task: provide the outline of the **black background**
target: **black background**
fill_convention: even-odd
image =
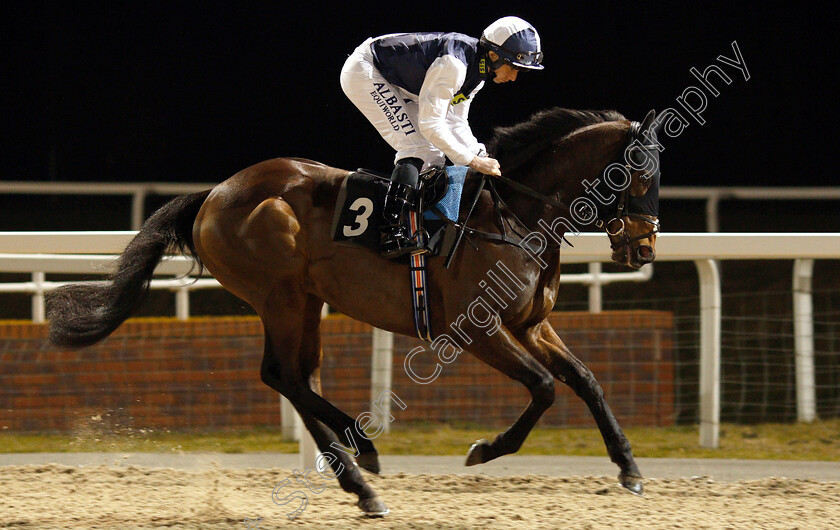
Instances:
[[[651,108],[673,107],[684,88],[700,85],[688,72],[692,65],[702,71],[722,54],[733,59],[732,41],[737,41],[751,76],[749,82],[733,67],[722,66],[734,81],[728,86],[714,78],[721,95],[710,97],[703,127],[693,122],[678,138],[663,140],[663,186],[708,185],[833,185],[836,180],[837,21],[827,3],[649,2],[483,2],[479,3],[385,2],[344,3],[234,2],[167,3],[113,2],[107,4],[28,2],[3,9],[3,76],[2,179],[9,180],[217,182],[260,160],[280,156],[302,156],[347,169],[363,166],[389,170],[393,153],[340,90],[338,76],[345,57],[366,37],[400,31],[457,31],[475,36],[495,18],[514,13],[533,23],[542,35],[546,69],[505,85],[488,84],[473,104],[470,121],[479,140],[488,138],[493,126],[514,123],[545,107],[613,108],[638,121]]]

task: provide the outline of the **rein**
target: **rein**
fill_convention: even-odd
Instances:
[[[546,195],[538,192],[518,182],[506,177],[500,175],[495,177],[495,178],[504,182],[519,192],[532,197],[546,204],[559,208],[569,208],[569,206],[559,201],[557,201]]]
[[[518,224],[525,228],[529,232],[533,232],[513,211],[504,201],[495,186],[494,179],[499,179],[521,193],[535,198],[541,202],[559,208],[570,208],[565,204],[551,198],[507,177],[482,175],[482,180],[472,201],[471,207],[468,211],[463,223],[452,222],[438,212],[435,213],[441,218],[458,229],[458,236],[450,251],[444,266],[448,268],[464,234],[473,235],[484,239],[513,245],[536,254],[540,249],[534,247],[524,239],[526,237],[515,229],[508,218],[503,215],[501,210],[500,205],[506,209]],[[468,227],[467,223],[482,191],[487,183],[494,203],[494,208],[502,234],[498,234],[478,230]],[[508,237],[505,221],[510,227],[511,231],[520,237]],[[560,247],[559,243],[543,250],[553,250]],[[566,242],[569,246],[573,246],[563,235],[562,240]]]
[[[570,206],[562,202],[507,177],[482,175],[482,180],[472,201],[471,207],[462,223],[446,221],[458,229],[457,238],[449,253],[445,265],[448,268],[463,236],[469,234],[487,240],[510,244],[531,252],[539,251],[523,238],[528,237],[515,230],[508,218],[502,213],[500,205],[506,209],[517,223],[530,232],[530,228],[518,218],[511,208],[506,204],[496,189],[494,181],[497,179],[503,182],[517,192],[533,198],[543,204],[561,209],[570,210]],[[626,211],[629,193],[629,185],[622,191],[616,211],[607,222],[602,218],[594,222],[597,228],[602,229],[612,238],[621,238],[617,242],[611,243],[610,248],[614,250],[657,234],[660,229],[659,220],[650,218],[642,214]],[[482,192],[488,183],[501,234],[481,231],[467,227],[467,223]],[[629,237],[625,230],[624,217],[640,220],[652,226],[652,230],[637,236]],[[641,124],[637,122],[631,122],[630,135],[630,143],[639,136]],[[616,231],[610,231],[610,225],[617,220],[621,225]],[[505,222],[518,237],[508,236]],[[543,250],[553,250],[560,247],[562,243],[557,243]],[[574,246],[563,235],[562,240],[570,246]],[[654,145],[641,145],[646,149],[654,149]],[[443,215],[437,214],[444,220]],[[629,149],[638,149],[636,146]]]

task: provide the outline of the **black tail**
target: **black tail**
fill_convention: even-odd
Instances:
[[[201,192],[177,197],[155,212],[144,224],[137,235],[128,245],[118,261],[117,269],[105,284],[77,284],[65,286],[52,291],[47,297],[47,314],[50,326],[49,339],[55,345],[66,347],[81,347],[94,344],[108,336],[137,309],[147,293],[154,270],[166,252],[175,249],[198,260],[192,235],[193,224],[200,208],[210,191]],[[203,269],[199,259],[199,272]]]

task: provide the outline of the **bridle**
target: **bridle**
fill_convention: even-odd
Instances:
[[[605,231],[610,238],[621,238],[616,242],[611,244],[612,251],[637,241],[648,238],[660,232],[660,221],[644,214],[628,211],[628,203],[630,183],[620,193],[615,213],[605,215],[595,221],[595,226]],[[558,208],[571,209],[568,205],[549,196],[538,192],[518,182],[503,176],[497,176],[496,179],[504,182],[518,192],[532,197],[545,204]],[[643,150],[653,151],[658,147],[654,144],[632,145],[641,136],[641,126],[639,122],[632,121],[629,133],[629,140],[625,151],[632,156],[633,152]],[[631,237],[627,234],[623,217],[639,220],[651,226],[651,230],[643,234]],[[648,173],[639,177],[645,182],[654,176]],[[494,193],[494,200],[504,203],[498,193]],[[616,221],[620,224],[619,228],[615,230],[609,229]],[[623,164],[630,172],[634,168],[629,164]]]
[[[484,175],[482,181],[473,200],[472,204],[463,223],[454,223],[461,231],[446,261],[446,267],[448,267],[462,234],[466,233],[486,239],[510,244],[532,251],[524,240],[525,236],[515,229],[501,212],[500,206],[503,206],[526,231],[532,232],[512,211],[495,188],[494,180],[502,181],[516,191],[529,196],[546,205],[571,211],[571,207],[563,202],[501,175],[495,177]],[[627,246],[636,241],[647,238],[659,233],[660,224],[658,219],[653,219],[644,214],[628,211],[630,182],[621,192],[618,202],[616,212],[603,217],[596,220],[596,227],[604,229],[610,239],[618,237],[619,241],[610,244],[612,250]],[[479,195],[488,182],[497,217],[501,225],[502,234],[494,234],[473,229],[466,226]],[[634,237],[627,235],[623,217],[639,220],[653,227],[648,232]],[[640,136],[641,124],[632,120],[628,145],[625,149],[628,153],[641,149],[655,150],[657,146],[653,144],[637,146],[631,145]],[[511,229],[519,238],[509,236],[505,227],[506,220]],[[617,220],[621,225],[616,231],[610,231],[610,225]],[[650,179],[654,175],[649,174],[640,176],[644,180]],[[632,171],[632,166],[624,164],[625,168]],[[573,246],[564,236],[563,239],[569,246]]]
[[[614,251],[622,247],[628,247],[631,243],[651,237],[659,233],[660,229],[660,223],[658,219],[654,219],[644,214],[628,211],[628,199],[630,195],[629,188],[633,184],[629,183],[621,192],[618,202],[616,212],[606,220],[606,216],[595,221],[596,227],[603,229],[610,238],[620,238],[615,242],[611,242],[610,248]],[[632,121],[630,131],[630,140],[625,150],[630,156],[637,151],[643,150],[654,151],[658,146],[654,144],[631,145],[640,137],[641,123]],[[625,227],[624,217],[641,221],[651,226],[651,231],[632,237],[628,236]],[[647,173],[639,177],[644,181],[650,180],[654,175]],[[632,171],[633,167],[629,164],[623,164],[628,171]],[[619,228],[611,231],[610,226],[619,223]]]
[[[611,243],[610,248],[614,250],[639,240],[645,239],[659,233],[660,229],[660,223],[658,219],[653,219],[645,215],[626,211],[627,197],[629,193],[628,189],[624,189],[621,194],[617,210],[613,217],[608,221],[604,221],[600,219],[595,222],[596,227],[603,228],[607,235],[611,238],[621,238],[617,242]],[[633,237],[629,237],[626,232],[623,217],[640,220],[652,227],[650,231]],[[610,231],[610,225],[617,221],[621,225],[616,231]]]

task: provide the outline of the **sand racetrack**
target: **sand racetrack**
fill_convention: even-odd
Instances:
[[[338,489],[336,481],[329,481],[321,494],[310,494],[307,508],[292,521],[285,514],[301,503],[294,501],[282,507],[271,500],[272,488],[284,479],[294,479],[290,469],[240,469],[182,470],[128,466],[123,467],[50,465],[16,465],[0,467],[0,528],[200,528],[204,529],[309,527],[314,528],[625,528],[840,528],[840,482],[777,478],[718,483],[707,478],[647,479],[645,497],[635,497],[618,487],[615,477],[579,477],[394,474],[378,477],[365,475],[392,511],[383,519],[363,519],[351,496]],[[288,487],[281,491],[303,490],[303,486]],[[315,485],[322,483],[317,475],[310,477]],[[263,520],[249,525],[244,518]]]

